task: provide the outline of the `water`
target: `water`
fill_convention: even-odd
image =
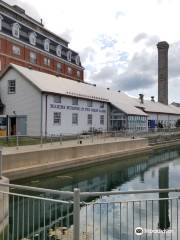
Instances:
[[[150,200],[146,201],[146,199],[171,198],[176,198],[180,193],[166,193],[162,194],[146,194],[118,196],[108,196],[100,198],[84,198],[83,200],[91,204],[86,205],[81,207],[81,231],[94,231],[94,235],[90,237],[95,240],[106,239],[120,239],[124,240],[129,239],[169,239],[178,240],[178,232],[180,235],[180,226],[177,218],[180,216],[180,209],[177,216],[177,207],[178,201],[175,199],[171,200],[155,201]],[[34,178],[17,181],[16,184],[30,185],[35,187],[39,187],[71,191],[75,188],[80,188],[81,191],[107,191],[120,190],[122,191],[135,190],[165,188],[180,188],[180,148],[172,148],[161,151],[158,151],[152,154],[144,155],[134,158],[128,158],[119,160],[118,158],[112,160],[111,163],[105,163],[100,165],[73,171],[58,172]],[[35,226],[31,226],[23,231],[27,234],[35,229],[38,233],[38,226],[44,221],[42,224],[47,225],[49,220],[49,212],[51,208],[51,218],[55,220],[57,213],[52,206],[48,206],[45,221],[39,217],[39,222],[30,218],[29,222],[34,222]],[[134,234],[135,227],[141,227],[144,229],[159,229],[174,230],[170,233],[165,234],[146,234],[140,237]],[[72,223],[72,206],[62,210],[60,214],[68,215],[68,219],[63,220],[60,225],[70,227]],[[21,214],[19,210],[11,213],[10,219],[15,218],[17,221],[17,216]],[[32,203],[31,209],[36,209],[38,203]],[[118,202],[113,204],[106,204],[111,201]],[[126,203],[126,200],[134,202]],[[14,230],[16,235],[18,230]],[[21,203],[27,205],[27,202]],[[44,239],[42,236],[38,239]],[[17,200],[13,201],[17,204]],[[47,197],[54,197],[49,195]]]

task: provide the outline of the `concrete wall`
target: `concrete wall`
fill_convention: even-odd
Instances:
[[[7,240],[7,227],[9,223],[9,196],[8,194],[4,194],[0,193],[0,239],[3,239],[3,235],[5,240],[6,238]],[[9,191],[9,187],[1,186],[0,184],[0,192],[7,192]],[[2,177],[1,179],[0,177],[0,183],[9,183],[9,180],[6,178]]]
[[[1,99],[2,101],[5,105],[5,110],[4,114],[15,116],[13,112],[15,111],[16,115],[20,115],[27,116],[27,134],[30,135],[40,135],[41,112],[41,94],[32,84],[27,81],[25,81],[23,77],[18,73],[15,70],[11,69],[8,73],[4,75],[0,82],[0,87]],[[8,80],[16,80],[16,93],[14,94],[8,94]]]
[[[124,140],[120,142],[113,142],[97,144],[89,145],[84,145],[72,147],[68,147],[52,149],[32,151],[30,152],[23,152],[7,154],[3,155],[3,174],[11,179],[25,178],[30,176],[37,175],[62,169],[76,167],[87,164],[90,162],[95,162],[102,161],[105,157],[112,156],[116,154],[127,152],[133,152],[137,149],[142,149],[148,147],[148,142],[144,139],[137,139],[133,140]]]

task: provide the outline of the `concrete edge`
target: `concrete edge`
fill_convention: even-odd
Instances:
[[[79,167],[94,165],[101,164],[110,160],[116,157],[121,158],[129,157],[137,155],[143,153],[151,152],[152,148],[148,146],[145,147],[123,151],[119,151],[114,153],[110,153],[99,155],[95,155],[88,157],[76,158],[68,160],[65,160],[61,162],[58,161],[50,163],[37,165],[34,165],[27,168],[21,168],[5,171],[2,173],[11,180],[16,180],[34,176],[42,175],[47,173],[59,171],[60,170],[75,169]]]

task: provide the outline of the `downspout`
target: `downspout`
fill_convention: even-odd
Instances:
[[[40,131],[40,135],[43,136],[43,94],[41,91],[41,126],[39,127],[41,127]]]
[[[47,99],[48,95],[46,95],[45,106],[45,135],[47,138]]]

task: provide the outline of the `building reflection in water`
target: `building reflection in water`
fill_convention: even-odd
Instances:
[[[170,227],[169,214],[169,200],[160,200],[159,203],[159,221],[158,225],[159,229],[164,230],[164,229],[168,229]],[[165,189],[169,188],[169,167],[164,167],[159,169],[159,189]],[[163,193],[159,193],[159,197],[160,199],[164,198],[168,198],[169,197],[169,193],[167,192]]]

